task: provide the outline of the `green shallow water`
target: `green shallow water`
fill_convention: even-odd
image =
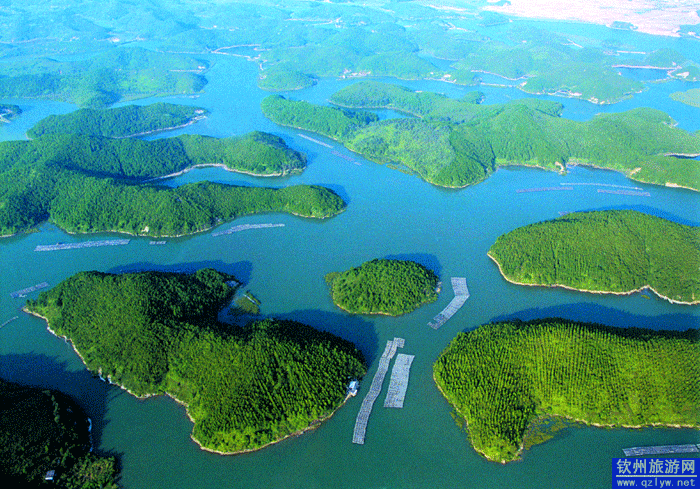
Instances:
[[[33,251],[36,245],[102,239],[119,235],[71,236],[46,223],[35,233],[1,240],[0,322],[19,316],[0,329],[0,375],[10,379],[58,388],[77,397],[93,418],[95,441],[100,450],[120,455],[122,463],[121,485],[126,488],[254,487],[259,488],[396,488],[473,487],[478,488],[609,487],[612,458],[622,456],[622,447],[652,444],[700,443],[697,430],[572,428],[527,452],[522,460],[505,466],[488,462],[473,451],[432,380],[432,363],[456,334],[492,320],[557,316],[618,326],[642,326],[663,329],[698,327],[700,309],[671,304],[656,297],[591,295],[562,290],[513,286],[503,280],[486,253],[497,236],[519,226],[557,216],[562,212],[629,207],[698,226],[700,197],[696,192],[637,184],[614,172],[574,168],[566,175],[524,168],[501,169],[483,183],[458,191],[435,188],[416,178],[361,159],[332,142],[334,149],[353,158],[358,165],[330,153],[329,149],[300,137],[297,130],[278,127],[263,118],[258,105],[267,94],[254,87],[256,66],[234,57],[217,57],[206,93],[196,98],[172,97],[168,101],[201,105],[212,111],[207,119],[182,131],[225,136],[256,130],[272,131],[309,156],[309,166],[301,176],[259,179],[212,168],[196,170],[166,183],[172,186],[205,179],[237,184],[282,186],[300,183],[329,185],[350,203],[346,211],[333,219],[316,221],[278,214],[252,216],[219,226],[218,231],[244,223],[283,223],[284,227],[251,230],[215,237],[210,232],[170,240],[163,246],[149,246],[150,238],[132,238],[130,245],[39,253]],[[263,315],[295,319],[332,332],[357,343],[369,361],[369,373],[359,393],[316,430],[257,452],[236,456],[220,456],[202,451],[188,438],[192,427],[182,407],[167,397],[139,400],[90,376],[69,344],[48,334],[43,321],[19,312],[24,300],[10,298],[9,293],[47,280],[52,286],[80,270],[122,271],[148,269],[191,270],[210,265],[238,276],[262,303]],[[351,316],[333,307],[324,278],[325,273],[349,268],[376,257],[410,258],[435,270],[446,284],[437,301],[400,318]],[[396,336],[407,339],[403,353],[415,355],[404,409],[383,409],[383,394],[374,406],[363,447],[351,443],[354,420],[386,341]],[[18,101],[27,110],[22,117],[0,131],[0,139],[22,138],[25,130],[44,115],[72,110],[70,104]],[[427,322],[451,301],[450,276],[466,276],[471,296],[462,309],[437,332],[427,327]],[[601,194],[592,185],[576,185],[572,191],[518,193],[517,189],[560,186],[571,182],[641,187],[650,197]],[[349,81],[331,80],[289,96],[320,102]],[[417,89],[443,91],[454,97],[473,89],[435,82],[401,82]],[[623,110],[563,100],[575,117],[585,119],[602,110]],[[486,103],[522,96],[521,92],[488,90]],[[666,89],[643,94],[661,105],[667,98]],[[697,130],[699,122],[682,116],[686,129]]]

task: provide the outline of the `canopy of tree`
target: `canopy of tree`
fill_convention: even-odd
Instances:
[[[112,138],[120,138],[146,134],[181,127],[202,118],[208,113],[204,108],[166,103],[157,103],[144,106],[132,105],[103,110],[85,108],[71,113],[60,115],[51,115],[41,120],[32,127],[27,133],[28,137],[35,138],[48,134],[80,134],[90,136],[100,136]]]
[[[524,226],[499,237],[488,253],[496,261],[506,280],[527,285],[565,286],[585,291],[627,293],[649,286],[659,295],[675,302],[696,303],[700,300],[700,228],[678,224],[661,218],[629,210],[571,213],[557,219]]]
[[[43,487],[45,474],[50,470],[56,471],[52,483],[54,487],[72,489],[116,489],[115,479],[117,475],[116,461],[114,457],[102,458],[91,452],[87,417],[77,404],[61,392],[20,385],[0,379],[0,473],[8,487]]]
[[[601,114],[586,123],[560,118],[562,104],[535,99],[514,100],[506,104],[480,105],[481,95],[477,92],[456,100],[432,93],[411,91],[405,88],[377,82],[361,82],[343,89],[332,96],[331,101],[345,108],[331,108],[271,95],[262,101],[263,114],[277,123],[316,132],[340,141],[348,148],[378,163],[396,163],[437,186],[462,187],[486,179],[498,166],[523,165],[563,171],[568,163],[590,165],[619,171],[636,180],[663,185],[677,185],[696,190],[700,189],[700,163],[696,160],[679,158],[673,155],[700,155],[700,136],[676,128],[672,119],[661,111],[645,108],[633,109],[621,113]],[[378,121],[363,111],[354,114],[347,109],[389,108],[416,116]]]
[[[210,269],[202,269],[193,274],[147,272],[119,275],[90,272],[79,273],[27,304],[28,310],[44,317],[55,334],[69,338],[89,369],[141,396],[167,393],[187,405],[188,413],[194,421],[193,437],[203,448],[228,453],[257,449],[308,427],[314,422],[331,414],[343,401],[349,380],[364,376],[365,370],[362,354],[349,342],[299,323],[267,319],[241,328],[217,322],[217,313],[231,297],[237,285],[233,277]]]
[[[530,322],[507,322],[482,326],[473,331],[459,334],[443,352],[434,365],[434,378],[442,393],[468,425],[470,439],[475,449],[491,460],[505,462],[513,460],[521,454],[528,426],[540,417],[558,416],[593,424],[613,426],[679,425],[700,428],[700,392],[697,388],[697,380],[700,376],[698,330],[692,329],[685,332],[656,331],[636,328],[622,329],[555,319]]]
[[[327,274],[326,279],[330,285],[333,302],[339,307],[351,313],[399,315],[410,312],[424,304],[434,302],[437,298],[438,277],[430,270],[412,261],[385,259],[375,259],[350,270]]]
[[[186,185],[176,188],[158,186],[145,183],[152,178],[185,170],[196,165],[221,164],[231,169],[259,175],[280,175],[302,171],[305,166],[305,156],[287,147],[281,138],[265,133],[253,132],[243,136],[223,139],[194,135],[148,141],[136,139],[118,139],[70,134],[47,135],[30,141],[11,141],[0,143],[0,236],[24,231],[47,219],[70,232],[114,231],[157,236],[183,235],[207,229],[223,221],[251,213],[275,211],[288,212],[307,217],[322,218],[334,215],[346,208],[343,200],[331,190],[314,186],[296,186],[280,189],[232,186],[206,182]]]

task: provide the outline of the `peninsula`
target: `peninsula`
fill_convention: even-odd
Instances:
[[[667,426],[700,428],[700,397],[696,382],[700,376],[698,330],[693,328],[683,332],[659,331],[637,328],[616,328],[557,319],[544,319],[528,322],[514,321],[485,325],[466,333],[460,333],[441,354],[433,368],[434,379],[441,392],[467,424],[471,443],[476,450],[490,460],[505,463],[521,457],[525,445],[538,442],[528,438],[528,427],[553,417],[566,419],[596,426],[619,427]]]
[[[191,274],[146,272],[117,275],[95,272],[80,272],[27,304],[26,311],[46,319],[50,332],[70,340],[88,369],[140,397],[166,394],[187,406],[187,412],[194,425],[192,437],[203,449],[226,454],[255,450],[310,428],[329,416],[343,403],[349,381],[363,376],[366,370],[362,354],[348,341],[299,323],[269,319],[249,324],[242,328],[218,322],[217,313],[233,296],[237,283],[232,276],[210,269],[201,269]]]
[[[330,284],[332,300],[339,307],[348,312],[360,314],[380,314],[396,316],[408,313],[425,304],[433,302],[437,299],[438,278],[432,271],[413,261],[386,259],[375,259],[359,266],[343,272],[334,272],[326,275],[326,281]]]
[[[410,172],[435,185],[459,188],[482,181],[500,166],[521,165],[565,172],[567,165],[585,165],[618,171],[641,182],[700,190],[700,162],[676,155],[700,155],[700,136],[679,129],[667,114],[654,109],[640,108],[619,113],[599,114],[589,121],[581,122],[561,118],[562,104],[536,99],[522,99],[503,104],[482,105],[478,92],[469,94],[461,99],[451,99],[439,94],[413,91],[403,87],[377,82],[361,82],[342,89],[331,97],[331,101],[342,108],[313,105],[307,102],[289,100],[277,95],[269,96],[262,101],[261,107],[264,115],[276,123],[312,131],[339,141],[350,149],[377,163],[393,163],[397,168]],[[414,117],[379,120],[364,109],[377,108],[398,110]],[[347,109],[361,109],[353,113]]]
[[[696,304],[700,302],[700,228],[676,223],[654,216],[630,210],[571,213],[557,219],[524,226],[499,237],[488,252],[507,281],[523,285],[559,286],[587,292],[627,294],[648,288],[663,298],[675,303]]]
[[[72,399],[58,391],[26,386],[0,379],[0,473],[7,484],[13,487],[39,487],[44,485],[48,472],[54,472],[50,483],[55,487],[69,489],[97,488],[116,489],[117,463],[114,457],[101,457],[92,452],[90,428],[90,421],[82,410]]]

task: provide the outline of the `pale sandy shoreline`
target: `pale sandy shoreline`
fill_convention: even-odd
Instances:
[[[230,452],[226,452],[220,451],[203,446],[200,441],[195,438],[193,434],[189,436],[202,450],[222,455],[235,455],[245,453],[254,452],[280,442],[291,437],[298,436],[314,429],[335,414],[352,396],[346,395],[342,403],[341,403],[326,415],[314,420],[306,428],[288,434],[283,437],[268,443],[259,447]],[[36,312],[31,311],[25,306],[21,309],[26,313],[40,318],[47,322],[47,330],[56,337],[63,339],[70,344],[76,354],[87,368],[87,363],[70,339],[65,336],[58,335],[55,331],[51,329],[49,319]],[[112,382],[108,375],[107,379],[102,379],[110,384],[118,387],[140,400],[144,400],[162,394],[152,394],[138,395],[119,383]],[[188,418],[194,425],[196,421],[190,414],[188,404],[174,396],[172,393],[166,391],[163,394],[169,397],[179,404],[185,407],[185,412]],[[97,371],[101,378],[101,369]]]
[[[623,295],[631,295],[635,293],[639,293],[645,290],[650,290],[659,297],[670,302],[670,303],[682,305],[695,305],[700,304],[700,300],[689,302],[680,301],[669,298],[661,294],[649,285],[642,286],[636,289],[622,292],[593,290],[581,289],[561,284],[539,284],[518,282],[506,276],[499,262],[487,251],[487,256],[496,264],[503,278],[510,283],[517,285],[536,287],[540,287],[561,288],[581,292],[596,294]]]

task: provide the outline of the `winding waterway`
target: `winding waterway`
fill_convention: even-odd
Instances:
[[[437,188],[409,175],[364,160],[331,141],[315,136],[356,162],[334,155],[331,150],[299,136],[297,131],[276,126],[262,116],[258,104],[268,94],[256,88],[257,65],[239,57],[214,55],[205,94],[195,98],[171,97],[167,101],[200,105],[211,111],[209,118],[174,133],[199,133],[222,137],[257,130],[273,132],[308,155],[308,169],[297,177],[260,179],[212,168],[198,169],[166,182],[171,186],[204,179],[236,184],[281,186],[303,183],[329,185],[350,203],[345,213],[323,222],[276,214],[248,217],[217,227],[218,232],[240,224],[280,223],[283,227],[252,229],[215,237],[211,231],[186,238],[167,239],[165,245],[149,246],[150,238],[132,238],[129,245],[36,253],[35,245],[124,237],[106,233],[95,236],[71,236],[46,223],[33,233],[1,240],[0,324],[18,315],[0,329],[0,377],[60,389],[76,397],[93,419],[95,441],[100,450],[121,456],[123,488],[397,488],[476,487],[481,488],[610,487],[612,457],[621,457],[623,447],[651,444],[700,443],[696,430],[571,428],[525,453],[523,460],[504,466],[488,462],[473,451],[431,378],[432,363],[457,333],[497,319],[556,316],[615,325],[679,330],[699,326],[700,308],[675,305],[647,293],[624,296],[588,295],[571,291],[517,286],[505,282],[485,253],[499,234],[570,211],[633,208],[692,225],[700,225],[700,195],[692,191],[638,184],[615,172],[574,168],[566,175],[525,168],[501,169],[483,183],[457,191]],[[48,334],[44,321],[18,312],[25,300],[11,298],[9,293],[46,281],[52,286],[80,270],[120,271],[148,269],[186,270],[209,266],[235,274],[261,301],[264,315],[295,319],[332,332],[357,343],[369,360],[369,372],[359,393],[318,429],[255,453],[223,457],[199,450],[189,437],[191,426],[181,407],[167,397],[139,400],[90,376],[69,344]],[[466,276],[471,296],[461,310],[437,332],[426,325],[453,297],[447,286],[436,302],[400,318],[351,316],[333,307],[323,275],[349,268],[376,257],[410,258],[434,269],[446,283],[453,276]],[[351,444],[354,420],[387,339],[405,337],[403,353],[415,355],[403,410],[374,408],[363,446]],[[601,107],[574,100],[551,98],[566,104],[565,116],[585,121],[597,112],[623,110],[641,103],[668,110],[685,130],[700,130],[698,111],[668,99],[669,92],[691,88],[679,82],[649,85],[649,91],[619,105]],[[19,100],[24,115],[0,129],[0,139],[17,139],[41,117],[74,109],[68,104]],[[329,80],[288,96],[320,103],[353,80]],[[475,89],[438,82],[400,82],[415,89],[440,91],[455,97]],[[526,95],[514,89],[481,87],[489,104]],[[598,193],[596,184],[641,187],[649,196]],[[556,187],[570,183],[587,183],[569,191],[517,193],[518,189]]]

